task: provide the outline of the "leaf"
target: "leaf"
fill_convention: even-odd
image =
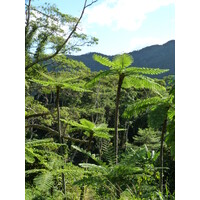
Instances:
[[[113,67],[115,68],[117,67],[123,69],[129,66],[133,63],[133,59],[131,55],[127,54],[124,54],[120,55],[116,55],[118,56],[114,57],[113,62]]]
[[[84,168],[87,168],[88,170],[88,168],[93,170],[98,171],[106,172],[107,170],[105,167],[96,165],[95,164],[85,163],[80,163],[79,165]]]
[[[86,89],[87,88],[90,88],[94,86],[100,79],[107,76],[108,75],[114,74],[117,72],[113,70],[107,70],[102,72],[101,72],[88,82],[85,84]]]
[[[123,88],[129,88],[134,87],[136,89],[149,89],[153,91],[155,93],[161,96],[162,96],[161,94],[165,91],[166,91],[165,87],[157,83],[151,78],[143,76],[137,75],[133,76],[125,77],[124,81],[122,85]]]
[[[46,74],[42,72],[40,72],[36,70],[39,74],[46,78],[48,81],[55,82],[56,81],[53,77]]]
[[[85,155],[86,155],[91,158],[96,162],[99,164],[103,165],[104,163],[98,158],[94,156],[96,155],[92,154],[90,153],[92,152],[89,152],[77,146],[73,145],[71,145],[72,148],[84,154]]]
[[[112,67],[113,64],[108,58],[95,54],[93,55],[93,59],[103,65],[108,67]]]
[[[156,105],[160,103],[163,103],[163,99],[162,99],[159,97],[151,97],[153,98],[142,99],[136,100],[138,101],[133,102],[133,104],[128,106],[126,110],[124,111],[123,116],[127,118],[131,118],[133,116],[137,117],[138,115],[139,114],[145,112],[147,108],[153,105]]]
[[[165,69],[153,68],[146,68],[142,67],[144,68],[136,67],[130,67],[126,69],[125,74],[128,75],[140,74],[151,75],[156,75],[167,72],[168,70],[169,72],[169,69]]]
[[[35,157],[34,159],[35,155],[32,149],[30,148],[25,147],[25,160],[29,163],[34,163],[35,161]]]
[[[53,178],[53,174],[52,176],[51,172],[45,172],[47,173],[43,173],[39,175],[33,180],[34,184],[39,190],[46,191],[52,187],[54,183]]]
[[[95,131],[94,136],[96,137],[103,138],[109,140],[112,136],[113,138],[113,136],[105,132]]]
[[[93,130],[95,128],[95,124],[90,121],[86,119],[80,119],[80,123],[86,127],[87,127],[91,130]]]

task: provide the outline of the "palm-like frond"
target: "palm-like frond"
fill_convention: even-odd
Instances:
[[[156,75],[167,72],[168,70],[169,72],[169,69],[165,69],[153,68],[146,68],[134,67],[130,67],[126,69],[125,73],[126,75],[141,74],[152,75]]]
[[[92,159],[99,164],[103,165],[104,164],[99,158],[94,155],[96,154],[91,154],[91,152],[85,150],[77,146],[73,145],[71,145],[72,148],[84,154],[85,155],[86,155]]]
[[[87,129],[93,130],[95,128],[95,124],[92,122],[86,119],[80,119],[80,123],[84,126],[89,128]]]
[[[102,138],[109,140],[112,136],[113,138],[113,136],[104,131],[105,132],[101,131],[95,131],[94,135],[92,136]]]
[[[38,72],[39,74],[47,80],[34,79],[30,80],[32,81],[39,84],[48,87],[46,86],[58,87],[68,89],[70,89],[74,91],[81,92],[90,92],[90,91],[84,88],[84,84],[82,83],[78,83],[73,81],[78,80],[79,77],[75,77],[67,78],[62,76],[56,77],[50,76],[42,72]]]
[[[35,178],[34,177],[34,182],[33,180],[35,187],[36,185],[38,189],[44,191],[45,191],[51,188],[54,184],[54,180],[53,180],[54,178],[51,172],[45,172],[47,173],[43,173],[39,175]]]
[[[162,98],[158,97],[151,97],[153,98],[142,99],[144,100],[139,100],[135,101],[132,105],[128,106],[126,110],[124,111],[123,116],[129,118],[133,116],[137,116],[140,113],[145,112],[148,107],[154,105],[158,105],[159,103],[163,103],[164,100]]]
[[[110,166],[114,165],[115,161],[115,150],[113,145],[107,140],[102,140],[102,158],[110,164],[108,165],[112,165]]]
[[[108,58],[100,56],[101,55],[94,54],[93,57],[93,59],[103,65],[108,67],[112,67],[113,64],[112,61],[111,62]]]
[[[125,77],[122,87],[125,88],[129,88],[134,87],[136,89],[149,89],[156,93],[160,95],[165,91],[166,91],[165,87],[157,83],[151,78],[140,75],[133,75],[131,76]]]
[[[127,54],[121,54],[123,55],[118,55],[114,57],[113,62],[113,68],[119,68],[123,69],[129,66],[133,63],[133,59],[131,55]]]
[[[25,147],[25,158],[26,162],[30,163],[34,163],[35,162],[35,158],[36,156],[32,149]]]
[[[49,81],[55,82],[57,80],[55,78],[44,73],[36,70],[38,73]]]
[[[96,76],[85,84],[86,89],[87,88],[91,88],[92,87],[97,83],[98,83],[98,81],[102,78],[107,76],[108,75],[116,74],[117,72],[114,70],[107,70],[102,72],[101,72]]]
[[[91,133],[92,133],[94,137],[97,137],[107,139],[109,140],[112,136],[108,133],[110,130],[114,130],[112,128],[108,128],[107,125],[108,124],[101,124],[97,125],[94,123],[86,119],[80,119],[80,123],[78,123],[74,121],[69,121],[67,122],[66,120],[62,119],[60,120],[62,121],[69,124],[74,127],[76,128],[74,130],[74,128],[70,131],[73,131],[78,129],[85,130],[84,134],[88,136],[88,138]]]
[[[79,165],[84,168],[87,168],[87,170],[96,171],[98,172],[107,173],[108,169],[107,171],[107,168],[100,165],[98,165],[87,163],[80,163]]]

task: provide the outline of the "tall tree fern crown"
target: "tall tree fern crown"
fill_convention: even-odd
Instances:
[[[114,57],[113,62],[113,68],[116,68],[121,70],[119,71],[123,70],[131,65],[133,62],[134,61],[131,55],[127,54],[123,54],[121,55],[116,55],[118,56]]]

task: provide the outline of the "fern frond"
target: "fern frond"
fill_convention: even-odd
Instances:
[[[111,62],[108,58],[95,54],[93,55],[93,59],[103,65],[108,67],[112,67],[113,64],[112,61]]]
[[[92,130],[93,129],[95,128],[95,124],[92,122],[86,119],[80,119],[80,123],[84,126],[87,127]]]
[[[134,87],[136,89],[149,89],[153,91],[155,93],[161,96],[162,96],[161,94],[166,91],[166,88],[163,86],[157,83],[151,78],[143,76],[137,75],[133,76],[131,76],[125,77],[122,87],[125,88],[129,88]]]
[[[32,163],[31,164],[35,162],[35,158],[36,156],[32,149],[30,148],[25,147],[25,159],[28,163]]]
[[[105,132],[97,131],[95,131],[94,136],[96,137],[103,138],[108,140],[113,137],[113,136]]]
[[[168,70],[169,72],[169,69],[165,69],[153,68],[146,68],[134,67],[130,67],[126,69],[125,74],[128,75],[140,74],[151,75],[156,75],[167,72]]]
[[[46,138],[48,139],[37,140],[27,141],[25,145],[28,146],[42,145],[46,144],[51,143],[53,142],[53,138]]]
[[[45,169],[30,169],[32,170],[27,170],[25,171],[25,175],[39,173],[45,173],[48,171]]]
[[[105,165],[104,164],[99,158],[94,155],[96,154],[91,154],[91,152],[89,152],[77,146],[73,145],[71,145],[72,148],[84,154],[85,155],[86,155],[91,158],[96,162],[101,165]]]
[[[138,115],[139,114],[146,111],[146,110],[149,106],[156,105],[163,102],[163,101],[164,100],[159,97],[151,97],[153,98],[142,99],[144,100],[139,100],[135,101],[132,105],[129,105],[126,109],[123,114],[123,117],[128,118],[130,118],[134,116],[137,117]]]
[[[51,81],[47,81],[35,79],[31,79],[30,81],[37,83],[44,86],[55,86],[58,84],[55,82]]]
[[[88,163],[81,163],[78,165],[84,168],[86,168],[93,171],[103,172],[103,173],[107,172],[107,168],[102,166],[97,165]]]
[[[127,54],[121,54],[123,55],[118,55],[114,57],[113,62],[113,68],[119,68],[123,69],[131,65],[133,62],[134,61],[131,55]]]
[[[54,184],[54,178],[51,172],[47,171],[49,172],[43,173],[41,174],[36,177],[35,177],[33,181],[35,186],[40,190],[45,191],[50,189]]]
[[[86,89],[87,88],[90,88],[94,86],[96,84],[97,84],[100,79],[106,77],[107,75],[116,74],[116,71],[112,70],[107,70],[102,72],[101,72],[85,84]]]
[[[48,81],[55,82],[57,80],[51,76],[48,75],[42,72],[40,72],[37,70],[36,70],[41,76],[45,77]]]
[[[111,143],[107,140],[102,140],[102,158],[108,162],[110,166],[111,165],[112,166],[115,162],[115,150]]]

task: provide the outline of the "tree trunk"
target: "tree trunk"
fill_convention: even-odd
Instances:
[[[160,174],[160,190],[163,194],[163,169],[164,165],[163,160],[163,151],[164,153],[163,149],[164,151],[163,146],[164,140],[164,136],[166,132],[167,123],[167,119],[165,119],[163,124],[162,131],[161,140],[160,155],[160,167],[161,165]]]
[[[118,162],[118,131],[119,115],[119,105],[120,97],[121,87],[123,82],[124,76],[125,78],[124,74],[120,74],[119,77],[117,92],[116,99],[115,115],[115,139],[114,143],[115,147],[115,153],[116,165]]]
[[[56,101],[57,111],[57,119],[58,125],[59,141],[62,145],[63,144],[63,141],[61,131],[60,115],[59,99],[60,89],[60,87],[58,86],[56,87],[57,91],[57,97]],[[64,173],[62,173],[62,187],[64,195],[66,195],[65,179]],[[61,155],[65,154],[64,153],[63,148],[63,146],[61,146]],[[64,197],[64,200],[66,200],[66,197]],[[64,166],[61,167],[64,169]]]

